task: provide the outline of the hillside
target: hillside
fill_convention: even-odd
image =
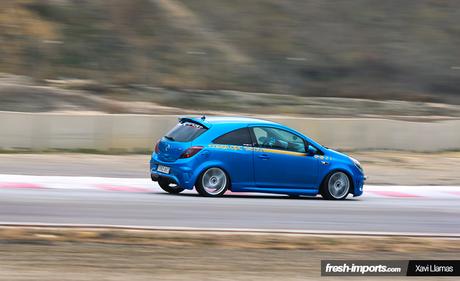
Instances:
[[[310,97],[331,97],[432,102],[460,104],[460,2],[444,0],[408,0],[402,1],[358,0],[352,1],[328,0],[254,0],[250,1],[200,0],[5,0],[0,2],[0,72],[29,76],[38,81],[49,79],[87,79],[124,88],[134,85],[142,85],[176,90],[230,90]],[[129,90],[126,95],[123,99],[129,99]]]

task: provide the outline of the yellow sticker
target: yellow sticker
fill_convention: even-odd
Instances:
[[[284,154],[296,156],[306,156],[306,153],[302,153],[298,152],[288,151],[273,149],[264,148],[256,147],[251,147],[232,145],[211,144],[207,147],[225,150],[240,151],[248,151],[263,152],[267,153]]]

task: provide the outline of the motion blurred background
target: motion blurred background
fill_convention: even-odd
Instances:
[[[460,116],[460,47],[460,2],[445,0],[417,0],[397,1],[361,0],[349,1],[295,0],[279,1],[271,0],[235,1],[213,0],[91,0],[3,0],[0,6],[0,110],[29,112],[78,111],[161,114],[230,112],[234,113],[348,117],[352,116],[400,118],[404,116],[446,118]]]

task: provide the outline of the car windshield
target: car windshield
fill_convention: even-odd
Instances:
[[[191,122],[182,122],[178,124],[174,127],[174,128],[165,135],[165,138],[172,141],[183,142],[189,142],[194,140],[195,139],[207,130],[206,128],[199,124]]]

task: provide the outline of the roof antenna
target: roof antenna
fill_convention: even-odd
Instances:
[[[205,121],[206,117],[204,112],[201,117],[201,120],[204,121]]]

